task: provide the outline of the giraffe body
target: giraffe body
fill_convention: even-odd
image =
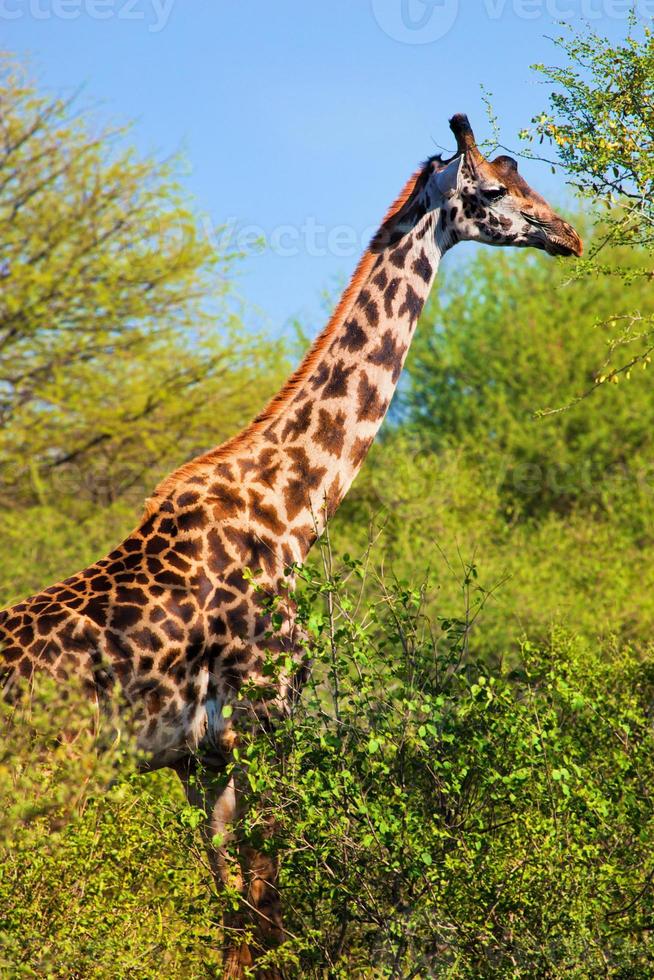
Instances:
[[[0,613],[0,645],[4,685],[43,669],[63,683],[72,673],[82,677],[91,698],[108,699],[118,683],[140,717],[139,745],[149,755],[151,767],[172,766],[185,778],[198,752],[217,770],[224,768],[242,716],[265,719],[288,708],[306,676],[306,650],[288,598],[282,603],[282,628],[273,630],[266,597],[288,593],[290,581],[284,570],[303,560],[351,485],[390,405],[417,323],[443,254],[460,240],[543,248],[552,254],[581,254],[581,239],[519,176],[515,162],[505,156],[488,163],[478,152],[466,116],[451,120],[459,149],[450,162],[434,156],[409,180],[363,257],[330,322],[280,393],[244,431],[222,446],[181,467],[156,489],[140,525],[109,555],[79,573]],[[249,854],[249,880],[242,883],[262,930],[277,940],[283,936],[276,895],[274,863]],[[223,833],[238,814],[239,790],[232,782],[211,797],[202,789],[198,798],[209,815],[206,836]],[[245,681],[266,688],[265,657],[286,650],[299,669],[281,675],[270,698],[235,700]],[[231,951],[226,973],[237,977],[251,960],[246,948]],[[227,874],[227,854],[213,849],[214,869],[223,881]]]
[[[436,256],[425,240],[433,218],[424,216],[425,234],[368,259],[346,315],[327,335],[314,360],[272,415],[265,415],[244,436],[185,467],[165,481],[148,503],[145,519],[111,554],[79,573],[0,614],[0,639],[4,640],[4,660],[17,674],[29,677],[38,666],[62,681],[73,672],[84,677],[90,694],[102,699],[118,681],[130,702],[141,705],[140,747],[151,755],[153,767],[174,764],[186,754],[220,748],[230,733],[221,708],[231,703],[245,680],[266,684],[261,671],[267,651],[285,647],[300,660],[304,654],[288,608],[280,635],[271,635],[270,618],[263,607],[265,595],[289,589],[284,569],[303,560],[356,474],[386,412],[436,268]],[[282,683],[277,702],[281,710],[290,692],[290,680]],[[243,572],[246,567],[256,575],[257,591]]]

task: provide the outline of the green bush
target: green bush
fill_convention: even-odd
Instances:
[[[364,563],[347,558],[341,571],[327,578],[305,574],[302,615],[316,637],[314,680],[306,697],[274,736],[259,733],[241,749],[234,767],[260,799],[248,815],[245,832],[254,845],[278,851],[282,858],[282,887],[291,937],[279,955],[305,976],[534,977],[650,976],[654,966],[654,946],[649,939],[653,817],[654,736],[649,719],[654,696],[654,657],[638,658],[630,649],[607,646],[600,651],[559,631],[540,649],[525,641],[516,668],[491,673],[469,653],[470,627],[489,599],[470,565],[462,583],[465,605],[460,617],[431,621],[423,615],[424,590],[378,582],[371,601],[363,598]],[[276,833],[267,840],[261,826],[272,816]],[[318,613],[315,598],[326,599],[325,613]]]
[[[212,883],[194,834],[198,814],[184,803],[177,778],[170,773],[141,776],[135,774],[137,759],[124,716],[120,720],[121,738],[113,718],[103,719],[72,686],[63,694],[53,683],[42,679],[35,691],[0,707],[0,975],[10,977],[94,978],[107,977],[205,977],[218,975],[220,905],[215,903]]]
[[[496,470],[492,456],[484,463],[463,448],[433,449],[399,431],[374,448],[368,464],[333,522],[331,531],[336,551],[364,552],[371,532],[370,564],[384,577],[393,574],[412,581],[427,576],[432,584],[426,602],[430,614],[457,601],[462,561],[475,561],[485,582],[494,590],[482,623],[473,632],[474,652],[494,663],[519,647],[519,638],[524,632],[536,643],[546,642],[552,627],[562,623],[587,642],[603,644],[614,636],[637,649],[647,649],[654,627],[654,568],[651,561],[654,521],[654,494],[647,478],[623,474],[595,489],[602,501],[595,508],[580,501],[567,513],[547,512],[538,517],[519,519],[516,514],[507,514],[503,486],[505,467]]]
[[[649,977],[654,969],[654,947],[650,941],[654,763],[654,655],[608,643],[601,649],[557,630],[541,648],[524,640],[516,665],[491,671],[474,655],[470,631],[489,600],[470,565],[461,584],[463,604],[457,616],[427,618],[424,589],[366,581],[366,563],[349,558],[323,576],[303,572],[299,615],[314,637],[315,672],[305,696],[274,734],[258,732],[242,742],[233,765],[249,786],[253,801],[240,832],[252,845],[280,853],[288,942],[269,958],[282,962],[288,975],[307,977]],[[219,977],[223,899],[216,898],[195,830],[200,814],[186,804],[171,774],[134,775],[135,756],[129,738],[117,741],[111,717],[99,730],[93,708],[45,683],[35,700],[2,708],[3,733],[0,780],[0,974],[29,977]],[[270,838],[262,829],[272,815],[275,831]]]

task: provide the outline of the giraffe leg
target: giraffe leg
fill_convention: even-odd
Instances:
[[[206,815],[202,830],[213,875],[218,887],[236,891],[241,899],[237,908],[225,912],[223,922],[228,939],[224,955],[223,972],[224,980],[242,980],[249,968],[259,980],[278,980],[282,975],[274,968],[256,969],[256,957],[283,941],[281,906],[277,884],[278,862],[244,844],[238,846],[239,860],[233,858],[229,845],[234,841],[235,827],[242,812],[244,797],[233,776],[227,781],[218,773],[199,774],[191,760],[177,769],[190,803],[203,810]],[[248,933],[254,933],[255,946],[248,943]],[[220,837],[220,845],[213,844],[216,837]]]
[[[277,859],[245,845],[241,850],[241,859],[247,891],[247,906],[254,927],[258,954],[273,949],[284,941],[284,933],[280,895],[278,886],[279,864]],[[275,969],[267,969],[258,974],[271,980],[282,975]],[[270,834],[273,829],[271,825],[267,830]]]

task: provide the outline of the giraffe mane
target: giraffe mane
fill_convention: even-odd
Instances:
[[[262,429],[269,425],[291,399],[299,387],[311,373],[350,311],[354,302],[379,256],[371,249],[379,233],[374,237],[370,247],[365,251],[327,324],[318,336],[296,369],[263,410],[245,428],[222,444],[182,465],[159,484],[151,497],[146,500],[144,516],[145,520],[156,511],[158,504],[176,488],[198,473],[205,465],[225,461],[236,451],[249,445]],[[425,172],[426,165],[424,163],[411,177],[388,210],[381,224],[380,230],[389,224],[404,208],[410,200]]]

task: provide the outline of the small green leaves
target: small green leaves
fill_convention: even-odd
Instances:
[[[205,811],[197,807],[187,806],[180,811],[179,818],[182,824],[192,829],[196,829],[206,817]]]

